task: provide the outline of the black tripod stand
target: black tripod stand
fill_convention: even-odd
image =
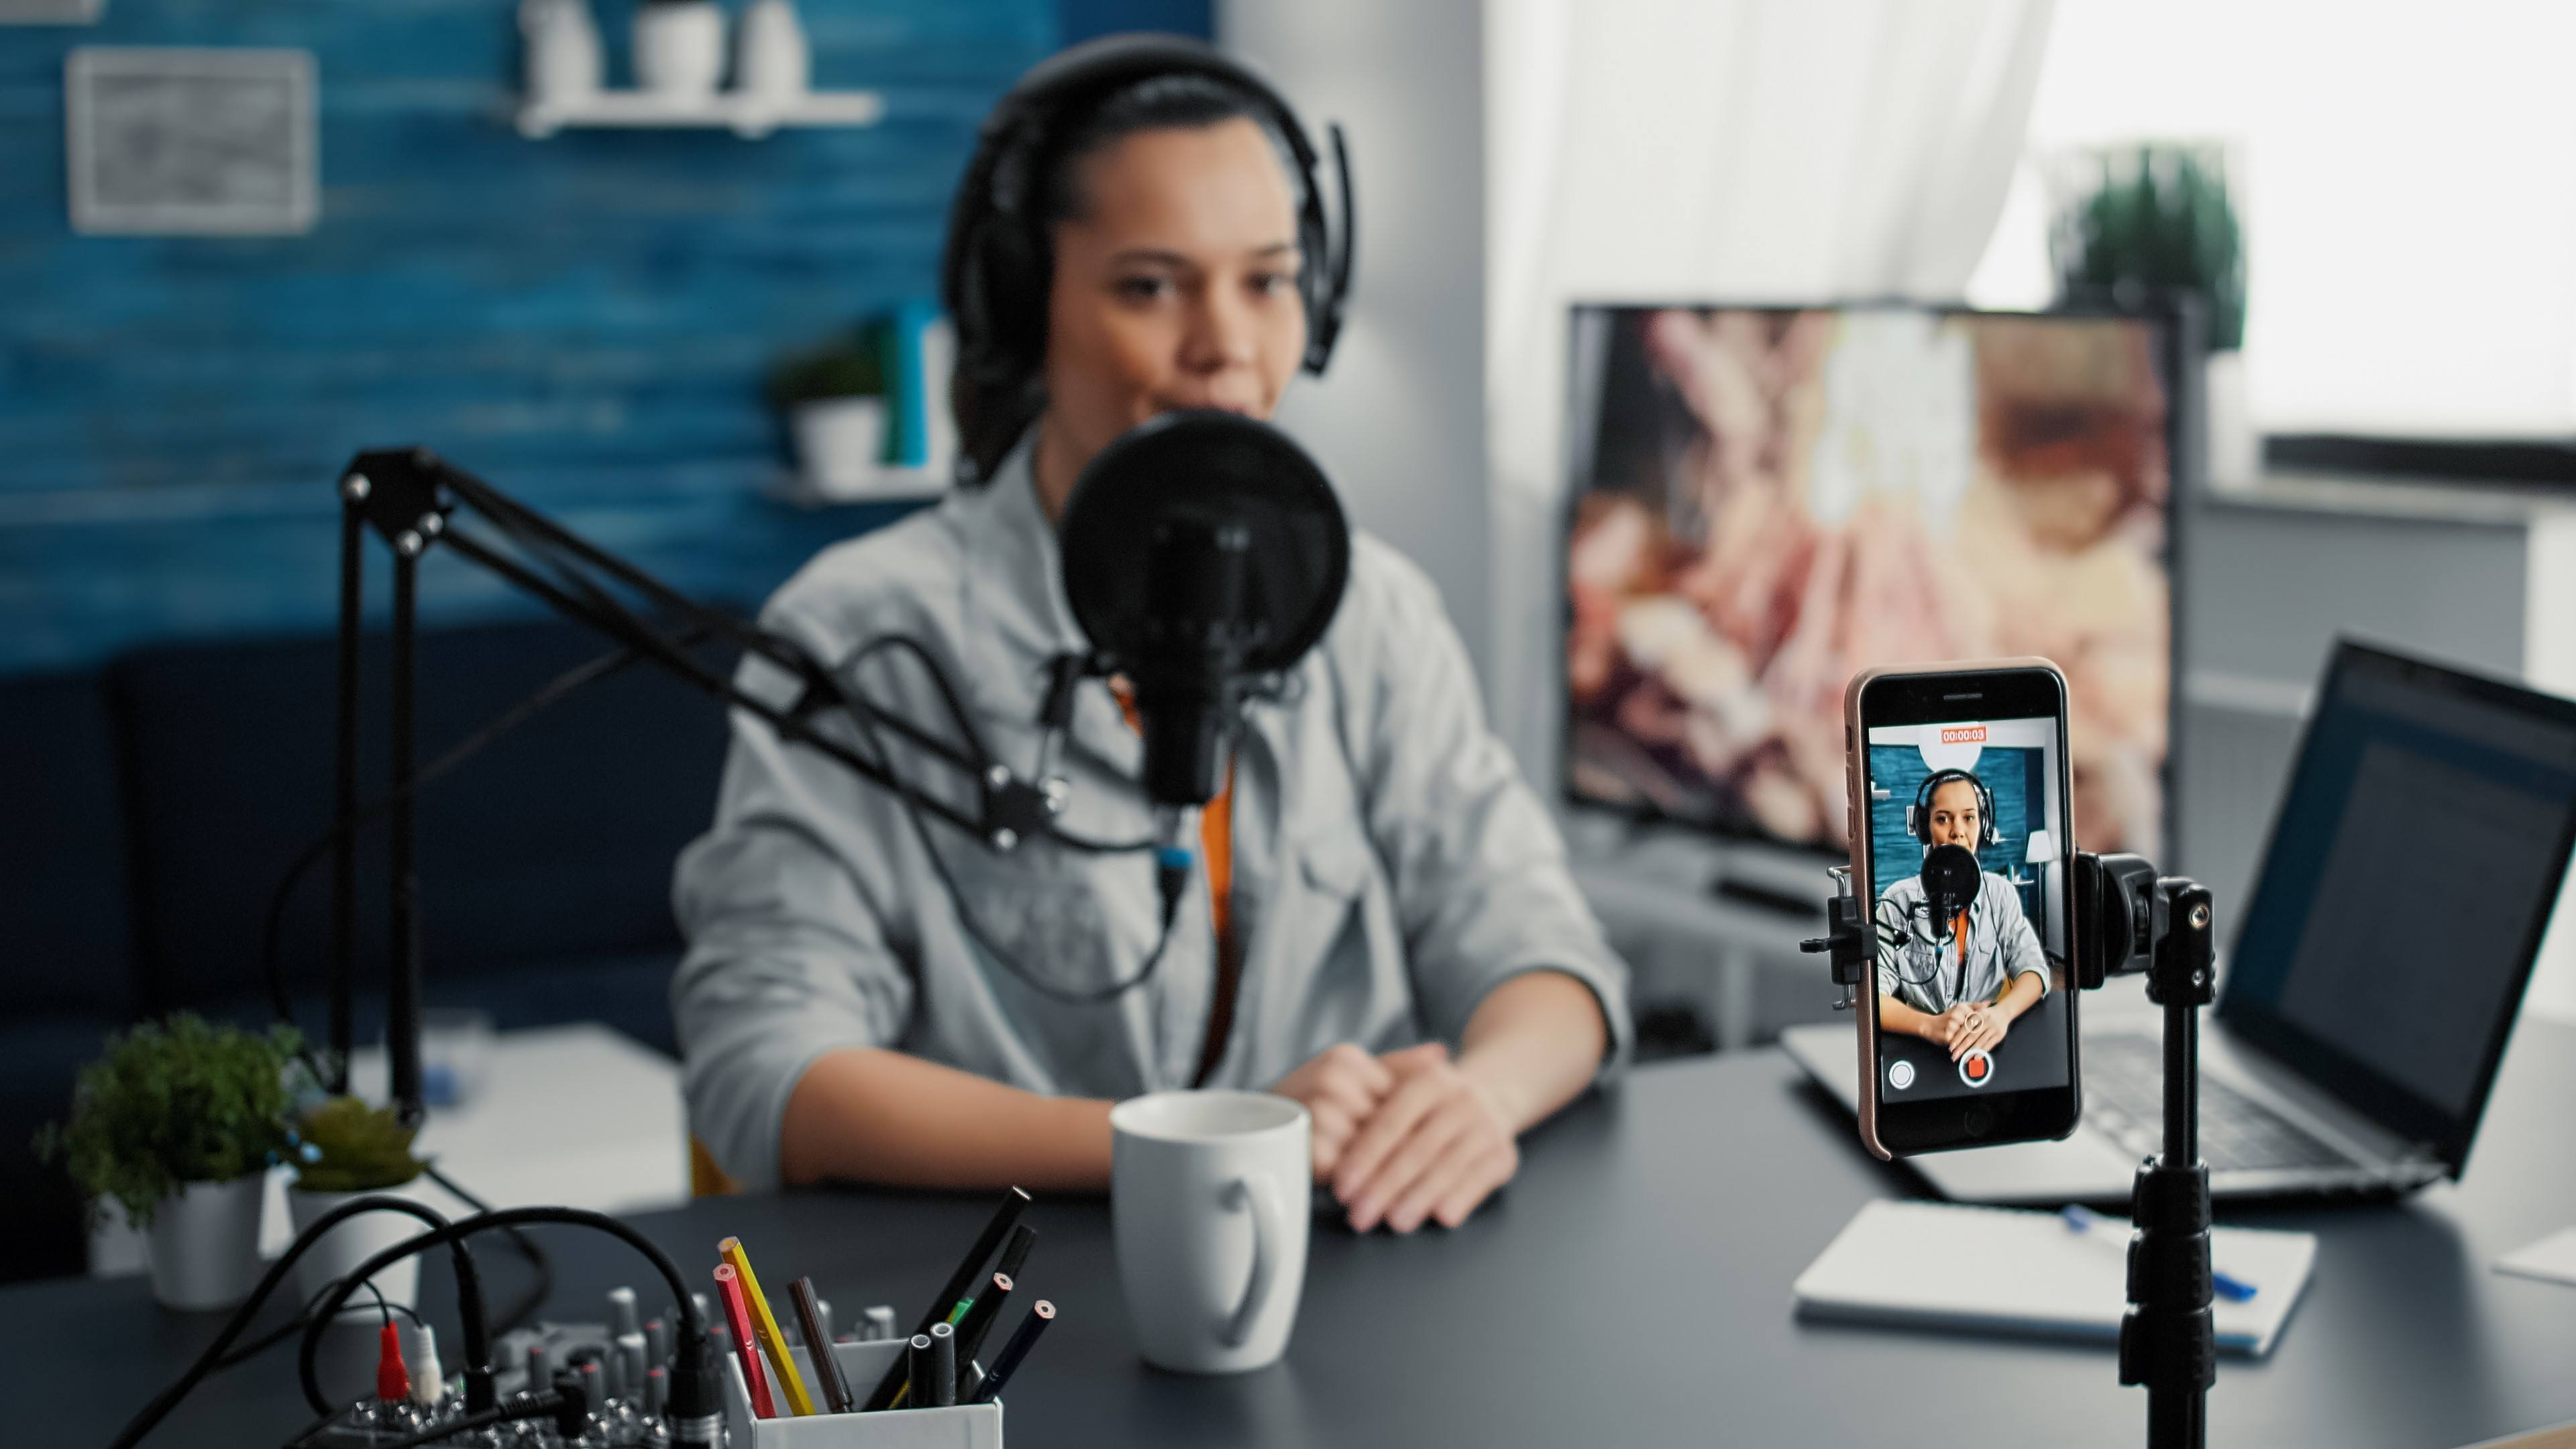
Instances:
[[[2208,1170],[2199,1157],[2197,1131],[2197,1013],[2214,995],[2214,914],[2209,889],[2183,877],[2159,877],[2153,865],[2136,855],[2077,853],[2069,861],[2075,924],[2072,970],[2076,987],[2090,990],[2114,975],[2145,973],[2147,994],[2164,1012],[2164,1140],[2162,1153],[2143,1161],[2135,1174],[2127,1277],[2128,1305],[2119,1336],[2120,1382],[2147,1388],[2149,1449],[2202,1449],[2207,1439],[2206,1392],[2216,1377]],[[1836,867],[1837,894],[1829,904],[1829,935],[1803,944],[1807,951],[1829,953],[1834,982],[1850,991],[1874,991],[1874,928],[1844,869]]]

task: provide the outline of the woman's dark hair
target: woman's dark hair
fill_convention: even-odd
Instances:
[[[1045,405],[1042,375],[1053,259],[1052,228],[1083,216],[1089,206],[1079,181],[1080,163],[1132,135],[1153,130],[1206,128],[1239,118],[1255,121],[1270,139],[1294,187],[1302,191],[1301,172],[1269,106],[1251,90],[1207,75],[1181,73],[1148,77],[1034,119],[998,158],[982,208],[959,207],[951,232],[978,227],[966,268],[976,299],[949,298],[958,333],[958,359],[950,397],[963,450],[978,482],[989,479]]]

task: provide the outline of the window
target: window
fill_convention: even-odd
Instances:
[[[2361,0],[2330,6],[2294,0],[2060,0],[2030,124],[2028,156],[1969,295],[1981,305],[2032,306],[2048,301],[2046,162],[2076,147],[2157,137],[2225,142],[2246,240],[2249,296],[2245,357],[2251,411],[2265,433],[2496,440],[2576,437],[2576,87],[2566,83],[2567,58],[2576,52],[2576,7],[2545,0],[2458,0],[2441,6]]]

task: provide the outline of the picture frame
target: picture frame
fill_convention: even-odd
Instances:
[[[139,235],[283,235],[309,232],[319,218],[315,63],[309,51],[279,49],[80,47],[65,58],[65,98],[70,222],[76,233]]]
[[[103,13],[105,0],[0,0],[0,25],[83,25],[95,23]]]

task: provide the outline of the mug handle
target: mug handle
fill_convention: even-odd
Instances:
[[[1279,1193],[1266,1178],[1240,1177],[1230,1180],[1220,1191],[1220,1204],[1229,1211],[1249,1205],[1253,1232],[1251,1269],[1243,1298],[1220,1327],[1220,1336],[1225,1348],[1239,1348],[1246,1342],[1271,1293],[1277,1245],[1286,1243],[1289,1227]]]

